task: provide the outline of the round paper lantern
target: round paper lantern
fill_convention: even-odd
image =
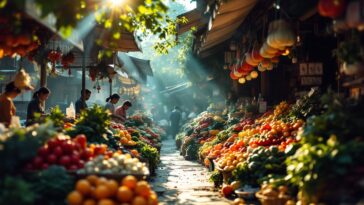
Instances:
[[[258,67],[258,71],[263,72],[267,69],[261,65],[263,64],[259,64]]]
[[[263,60],[264,58],[260,55],[259,50],[260,49],[256,50],[253,50],[251,54],[252,60],[257,61],[255,62],[259,62]]]
[[[248,64],[248,63],[244,62],[240,68],[243,70],[241,71],[250,72],[253,68],[254,67]]]
[[[279,58],[277,57],[275,57],[271,59],[271,62],[274,63],[278,63],[279,62]]]
[[[239,78],[244,75],[243,74],[243,73],[237,71],[237,69],[235,70],[233,70],[233,74],[237,77]]]
[[[273,70],[273,64],[271,63],[265,68],[269,71]]]
[[[254,71],[251,72],[250,75],[251,78],[256,79],[258,76],[258,72],[254,70]]]
[[[247,82],[248,81],[252,80],[251,76],[249,75],[247,76],[246,77]]]
[[[246,63],[252,66],[257,66],[259,63],[259,61],[254,61],[251,56],[251,53],[247,52],[245,55],[245,59]]]
[[[244,84],[246,81],[246,79],[244,78],[239,78],[238,82],[241,84]]]
[[[287,49],[281,54],[284,56],[288,56],[290,54],[290,50],[288,49]]]
[[[231,79],[236,80],[240,78],[236,76],[235,76],[233,71],[231,71],[230,74]]]

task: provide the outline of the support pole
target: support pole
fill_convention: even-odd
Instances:
[[[44,61],[40,66],[40,87],[45,87],[47,84],[47,73],[46,64]]]
[[[86,59],[85,60],[86,56],[86,49],[84,49],[84,51],[82,55],[82,84],[83,96],[85,96],[86,92],[85,94],[86,86],[86,61],[85,63]]]

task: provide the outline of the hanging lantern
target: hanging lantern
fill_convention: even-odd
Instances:
[[[48,60],[51,62],[52,66],[52,73],[55,73],[56,71],[56,70],[55,66],[57,61],[59,61],[62,55],[61,51],[60,51],[53,50],[49,52],[47,56]]]
[[[235,76],[234,72],[232,71],[231,70],[230,75],[231,79],[236,80],[240,77]]]
[[[61,60],[61,64],[62,64],[64,69],[68,69],[68,74],[71,75],[71,68],[69,67],[71,63],[72,64],[74,62],[75,58],[74,54],[71,52],[68,53],[64,55],[62,55]]]
[[[243,73],[239,72],[238,71],[234,69],[233,74],[237,77],[239,78],[242,77]]]
[[[266,68],[266,70],[270,71],[273,70],[274,66],[271,62]]]
[[[247,76],[246,77],[247,82],[248,81],[252,80],[251,76],[249,75]]]
[[[255,71],[253,71],[250,73],[250,77],[253,79],[256,79],[258,76],[259,75],[257,71],[253,70]]]
[[[258,66],[258,71],[263,72],[267,69],[260,63]]]
[[[281,54],[284,56],[288,56],[290,54],[290,50],[288,49],[287,49]]]
[[[91,80],[91,81],[95,81],[97,76],[97,71],[98,73],[97,68],[92,67],[89,69],[89,73]]]
[[[241,84],[242,84],[246,83],[246,79],[244,78],[239,78],[238,82]]]

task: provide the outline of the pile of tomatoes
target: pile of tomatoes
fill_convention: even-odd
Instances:
[[[84,163],[98,155],[103,155],[112,156],[112,152],[107,150],[107,145],[96,145],[92,144],[89,146],[87,146],[87,140],[85,135],[79,135],[72,139],[67,136],[60,135],[55,138],[50,139],[46,144],[38,149],[36,157],[32,158],[34,159],[25,166],[26,170],[32,170],[47,169],[51,165],[60,165],[64,167],[69,170],[75,171],[84,167]]]
[[[89,175],[86,179],[82,179],[77,182],[75,186],[75,190],[68,194],[67,201],[69,205],[92,205],[96,204],[101,205],[129,204],[136,205],[158,205],[158,200],[157,195],[151,188],[147,181],[138,181],[135,177],[130,175],[125,177],[120,183],[114,180],[107,179],[102,177],[98,177],[94,175]]]

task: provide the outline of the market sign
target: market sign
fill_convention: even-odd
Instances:
[[[301,63],[299,66],[299,68],[300,82],[302,86],[308,86],[321,85],[322,83],[323,68],[323,64],[321,63]]]

